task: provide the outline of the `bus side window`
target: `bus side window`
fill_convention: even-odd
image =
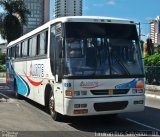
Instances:
[[[29,57],[33,56],[32,55],[32,43],[33,39],[31,37],[28,41],[30,42],[28,42],[29,44]]]
[[[15,50],[14,49],[16,48],[12,47],[11,48],[11,59],[14,59],[15,55]]]
[[[11,59],[13,59],[13,47],[11,47]]]
[[[8,52],[9,54],[9,49],[7,47],[7,55],[6,53],[7,57],[6,59],[8,60],[9,59],[9,55]]]
[[[40,36],[40,55],[43,55],[47,54],[47,50],[48,40],[48,31],[45,31],[41,33]]]
[[[10,51],[10,56],[12,60],[12,52],[13,48],[11,46]]]
[[[37,42],[37,37],[35,35],[32,39],[32,43],[31,52],[32,50],[31,55],[32,57],[36,56],[37,48],[36,50]]]
[[[27,41],[23,41],[22,44],[22,57],[26,57],[27,55]]]
[[[20,52],[19,54],[20,49],[20,45],[18,43],[16,46],[16,58],[19,58],[20,56]]]
[[[17,49],[17,45],[15,45],[15,60],[17,57],[17,52],[16,54]]]
[[[12,49],[12,59],[15,59],[15,46],[13,46]]]
[[[9,48],[9,56],[11,59],[11,48]]]
[[[20,57],[18,56],[18,52],[19,48],[17,44],[15,47],[15,58],[16,58]]]
[[[25,58],[27,56],[28,46],[28,40],[25,40],[24,45],[24,50],[25,48],[24,54]]]
[[[11,57],[11,51],[9,47],[7,50],[8,55],[7,53],[8,57],[9,60]]]

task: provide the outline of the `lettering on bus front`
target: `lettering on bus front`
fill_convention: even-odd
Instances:
[[[31,64],[30,67],[30,75],[33,76],[40,77],[44,77],[44,64]]]
[[[83,88],[95,88],[101,85],[99,83],[98,81],[81,81],[80,86]]]

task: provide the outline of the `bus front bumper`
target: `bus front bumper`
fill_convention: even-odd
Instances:
[[[144,103],[145,97],[146,96],[142,95],[140,96],[134,96],[108,97],[102,97],[78,98],[64,98],[64,115],[73,116],[83,116],[96,115],[115,114],[126,112],[134,112],[143,111],[145,102]]]

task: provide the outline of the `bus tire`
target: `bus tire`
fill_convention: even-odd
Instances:
[[[59,113],[55,111],[55,100],[54,95],[52,90],[51,90],[49,98],[49,106],[50,114],[53,119],[53,120],[58,121],[62,120],[61,119],[61,114],[59,114]]]
[[[17,83],[16,85],[16,81],[15,79],[14,86],[14,94],[17,99],[22,99],[22,97],[18,92]]]

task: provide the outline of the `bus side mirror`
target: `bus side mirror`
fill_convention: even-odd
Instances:
[[[4,59],[9,60],[12,58],[8,56]]]
[[[57,75],[56,73],[55,78],[56,83],[60,82],[58,80],[58,73]]]
[[[12,57],[11,56],[11,60],[14,60],[16,58]]]

